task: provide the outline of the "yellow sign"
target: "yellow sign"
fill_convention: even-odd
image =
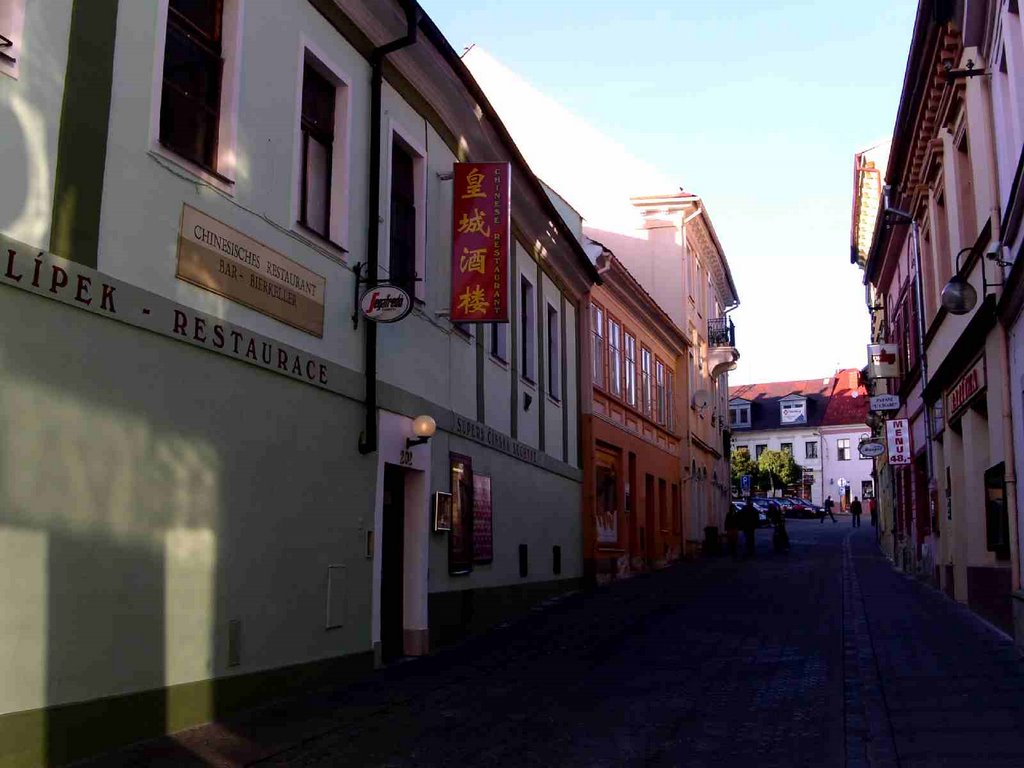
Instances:
[[[185,204],[183,210],[178,245],[177,276],[181,279],[237,302],[317,337],[323,337],[326,279],[240,232]]]

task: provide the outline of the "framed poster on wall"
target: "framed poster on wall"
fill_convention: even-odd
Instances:
[[[472,462],[469,456],[452,453],[450,457],[451,487],[451,526],[448,538],[448,556],[449,574],[454,575],[472,572],[473,558],[473,481]]]
[[[493,526],[491,477],[480,474],[473,474],[473,564],[484,564],[491,563],[493,559]]]
[[[452,494],[445,492],[439,491],[434,493],[433,502],[433,528],[434,532],[451,531],[451,523]]]

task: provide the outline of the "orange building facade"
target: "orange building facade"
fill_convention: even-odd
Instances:
[[[686,367],[688,340],[611,252],[604,248],[597,261],[604,284],[592,288],[586,320],[589,343],[583,349],[592,379],[592,398],[582,417],[584,470],[583,501],[584,571],[591,580],[601,583],[660,566],[680,557],[686,536],[685,526],[683,469],[689,462],[685,440],[688,397]]]

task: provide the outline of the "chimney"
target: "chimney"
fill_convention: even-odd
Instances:
[[[845,372],[848,378],[848,388],[852,390],[857,390],[859,387],[859,371],[855,369],[850,369]]]

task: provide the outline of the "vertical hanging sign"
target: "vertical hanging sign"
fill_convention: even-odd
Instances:
[[[502,162],[485,163],[455,163],[453,169],[453,207],[450,318],[452,322],[509,322],[507,289],[510,249],[510,164]]]
[[[911,449],[909,423],[907,419],[892,419],[886,421],[887,445],[890,465],[907,465],[911,463]]]

